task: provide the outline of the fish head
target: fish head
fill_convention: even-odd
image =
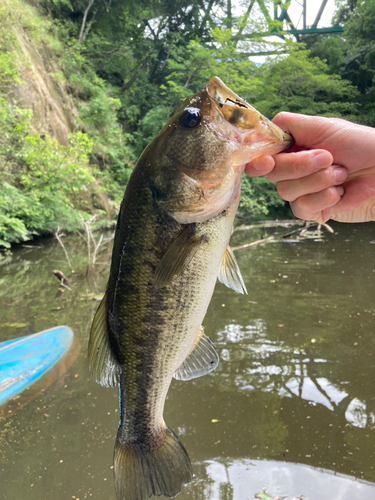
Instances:
[[[275,154],[290,147],[293,139],[255,109],[225,86],[218,77],[213,77],[203,89],[185,101],[168,123],[155,138],[155,146],[152,150],[157,152],[156,156],[165,159],[154,163],[153,186],[155,195],[161,205],[180,223],[203,222],[221,213],[231,201],[233,197],[239,198],[240,177],[247,163],[257,156],[265,154]]]

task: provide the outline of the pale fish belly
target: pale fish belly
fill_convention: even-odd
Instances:
[[[231,206],[224,214],[216,217],[212,220],[200,224],[202,230],[207,236],[207,242],[203,244],[185,270],[183,274],[171,288],[171,307],[169,317],[170,329],[173,339],[175,354],[171,368],[172,374],[179,368],[191,350],[208,308],[215,286],[222,257],[227,247],[232,231],[234,215],[237,207],[237,202],[235,207]]]

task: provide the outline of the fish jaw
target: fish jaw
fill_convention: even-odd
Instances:
[[[230,123],[233,128],[233,137],[237,137],[238,147],[232,158],[234,168],[242,173],[245,165],[254,158],[266,154],[273,155],[290,148],[294,142],[293,138],[264,116],[248,103],[233,92],[217,77],[213,77],[209,81],[206,87],[207,92],[217,104],[226,120]]]

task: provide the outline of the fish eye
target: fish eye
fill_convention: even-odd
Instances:
[[[201,120],[201,116],[200,112],[198,108],[191,107],[187,107],[184,111],[179,120],[181,125],[187,128],[193,128],[197,126],[200,122]]]

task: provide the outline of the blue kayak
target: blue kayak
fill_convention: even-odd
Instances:
[[[68,327],[64,326],[60,326],[31,335],[0,343],[0,405],[1,405],[13,398],[39,379],[67,352],[71,345],[73,340],[73,331]]]

